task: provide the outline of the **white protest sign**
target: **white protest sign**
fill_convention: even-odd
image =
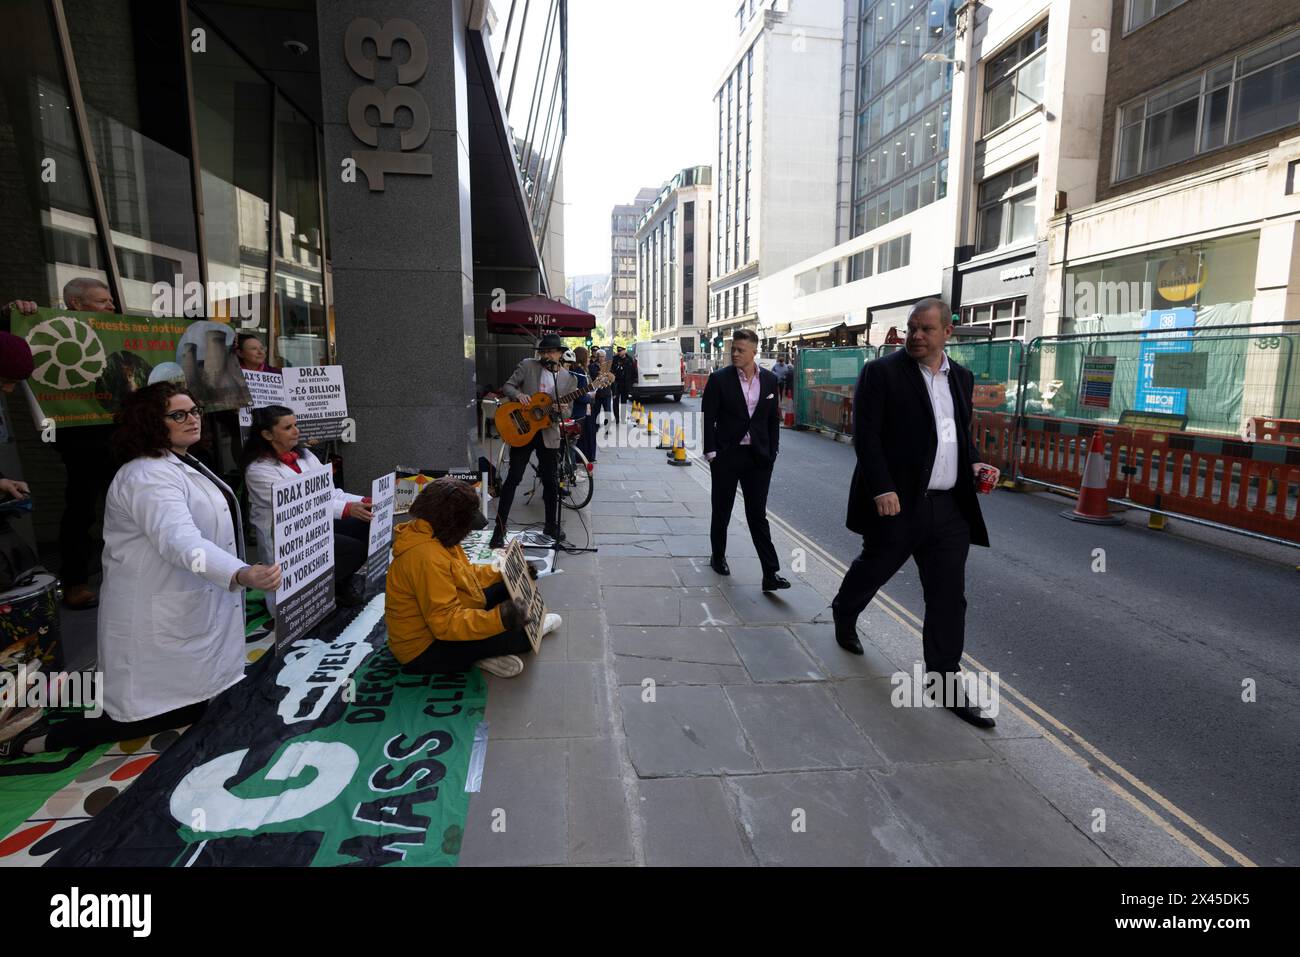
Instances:
[[[290,478],[273,486],[273,533],[275,561],[282,567],[282,582],[276,594],[276,648],[278,653],[309,630],[334,608],[333,474],[329,469],[320,469]]]
[[[368,557],[365,568],[367,594],[377,593],[384,588],[386,570],[389,564],[396,492],[396,474],[390,473],[381,476],[372,482]]]
[[[282,374],[278,373],[242,370],[252,401],[251,407],[241,407],[239,411],[239,422],[242,427],[250,427],[252,422],[252,410],[273,405],[285,405],[284,381]]]
[[[289,367],[283,368],[284,404],[294,410],[301,437],[305,440],[330,440],[339,438],[343,430],[343,420],[348,416],[342,365]]]

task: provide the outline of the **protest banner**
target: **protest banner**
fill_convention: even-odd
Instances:
[[[247,428],[251,426],[253,409],[262,408],[272,405],[285,405],[284,381],[281,373],[263,372],[242,369],[251,399],[251,406],[240,408],[239,413],[240,427]]]
[[[61,428],[111,423],[125,396],[161,380],[183,382],[206,411],[230,410],[249,405],[250,395],[236,357],[229,351],[236,332],[230,324],[213,321],[41,308],[28,315],[15,312],[11,320],[12,333],[26,339],[33,353],[34,367],[30,385],[43,414]]]
[[[342,435],[347,414],[347,407],[342,365],[285,367],[282,371],[284,388],[284,404],[294,410],[301,437],[304,441],[319,440],[324,441],[337,439]]]
[[[524,629],[535,654],[540,652],[541,628],[546,612],[541,594],[528,572],[528,565],[521,542],[516,538],[503,552],[501,569],[504,580],[512,599],[523,599],[528,609],[528,616]]]
[[[365,568],[366,590],[367,596],[381,592],[385,587],[386,571],[390,562],[395,498],[395,475],[391,473],[379,477],[372,482],[371,499],[371,519],[369,525],[369,543],[368,556]]]
[[[299,475],[276,484],[273,489],[273,524],[275,561],[282,567],[282,582],[276,594],[275,646],[281,656],[289,644],[312,628],[335,608],[333,513],[333,475],[327,469]]]

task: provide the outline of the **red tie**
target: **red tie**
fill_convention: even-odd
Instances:
[[[301,470],[297,464],[300,455],[295,451],[289,451],[279,454],[279,460],[295,472],[301,474]]]

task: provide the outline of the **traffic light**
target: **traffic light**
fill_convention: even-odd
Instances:
[[[593,347],[594,339],[592,335],[588,335],[585,340],[585,345],[589,350]]]

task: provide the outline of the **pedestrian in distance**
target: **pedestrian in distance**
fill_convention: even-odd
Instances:
[[[963,652],[965,611],[964,574],[970,544],[988,546],[989,540],[976,494],[981,459],[971,437],[973,373],[948,357],[944,349],[952,334],[951,311],[943,300],[928,297],[917,302],[909,313],[905,348],[866,365],[858,377],[854,398],[853,440],[857,459],[848,502],[847,528],[863,537],[863,548],[846,573],[832,605],[837,643],[852,654],[864,653],[855,628],[859,616],[879,590],[911,556],[917,565],[924,596],[923,650],[927,676],[938,676],[944,689],[959,689],[960,660]],[[945,695],[944,706],[976,727],[991,728],[995,723],[958,692],[953,699]]]
[[[592,408],[594,415],[599,416],[600,411],[604,413],[603,422],[604,437],[609,437],[610,422],[612,405],[612,386],[606,386],[597,390]],[[609,356],[604,348],[596,350],[588,369],[588,376],[591,381],[595,381],[601,373],[603,364]],[[600,425],[599,417],[594,423]]]
[[[711,467],[711,568],[721,576],[731,574],[726,561],[727,532],[738,486],[743,490],[746,519],[762,570],[762,590],[768,592],[791,587],[789,581],[779,575],[780,564],[772,541],[765,506],[779,446],[780,417],[777,376],[755,363],[759,340],[753,331],[740,329],[734,335],[731,347],[731,364],[712,373],[707,381],[702,400],[703,449]]]
[[[615,378],[614,384],[613,401],[616,424],[621,421],[621,406],[624,401],[630,400],[632,393],[632,388],[638,380],[639,375],[634,360],[623,346],[617,346],[615,356],[611,363],[611,372]]]

